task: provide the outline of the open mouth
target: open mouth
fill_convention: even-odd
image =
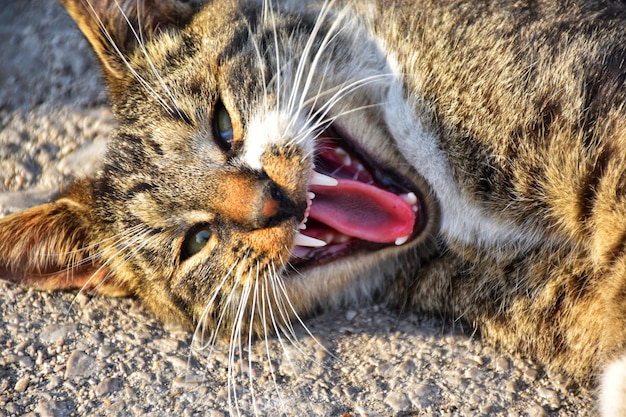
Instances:
[[[344,136],[335,128],[329,127],[319,135],[314,170],[309,178],[308,206],[303,220],[296,235],[290,263],[295,267],[301,268],[313,264],[317,265],[363,250],[373,251],[388,246],[405,244],[418,236],[425,222],[419,191],[408,181],[388,167],[383,167]]]

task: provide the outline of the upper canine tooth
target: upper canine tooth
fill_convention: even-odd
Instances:
[[[325,241],[308,236],[302,234],[299,232],[295,234],[294,240],[294,244],[297,246],[310,247],[322,247],[328,245]]]
[[[310,177],[310,185],[323,186],[333,187],[338,185],[338,181],[332,177],[313,171]]]

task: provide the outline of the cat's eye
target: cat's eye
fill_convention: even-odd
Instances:
[[[232,147],[232,143],[234,138],[232,122],[229,114],[222,102],[220,100],[216,105],[214,113],[214,128],[216,139],[222,148],[229,151]]]
[[[208,225],[201,225],[193,228],[188,232],[183,243],[181,251],[181,262],[193,256],[202,250],[207,245],[213,234],[213,232]]]

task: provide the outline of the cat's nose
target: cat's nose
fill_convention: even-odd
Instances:
[[[299,222],[303,220],[306,207],[306,201],[299,204],[291,200],[281,188],[279,185],[270,180],[260,182],[256,201],[253,205],[251,215],[251,222],[250,226],[255,229],[271,227],[276,225],[286,220],[294,218]]]
[[[234,223],[248,230],[260,229],[274,226],[286,220],[294,220],[300,223],[304,218],[304,214],[307,207],[306,201],[303,196],[302,201],[293,201],[281,186],[271,179],[264,175],[252,175],[245,173],[237,172],[233,173],[223,173],[219,181],[213,181],[208,188],[212,194],[209,203],[212,211],[218,213],[226,220]]]

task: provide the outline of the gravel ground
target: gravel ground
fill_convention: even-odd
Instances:
[[[0,416],[88,416],[225,416],[238,411],[243,415],[328,416],[400,416],[443,415],[564,416],[593,414],[593,392],[577,386],[562,375],[549,374],[530,361],[494,350],[456,325],[435,318],[391,311],[380,306],[347,306],[345,310],[325,313],[305,321],[310,334],[301,328],[295,329],[296,343],[275,336],[237,350],[230,361],[227,341],[220,340],[213,350],[193,348],[191,335],[173,327],[163,326],[135,300],[96,298],[67,293],[43,293],[0,281]],[[97,66],[77,30],[58,4],[51,0],[9,2],[0,13],[0,212],[9,213],[47,199],[71,180],[96,166],[113,123],[98,77]]]

